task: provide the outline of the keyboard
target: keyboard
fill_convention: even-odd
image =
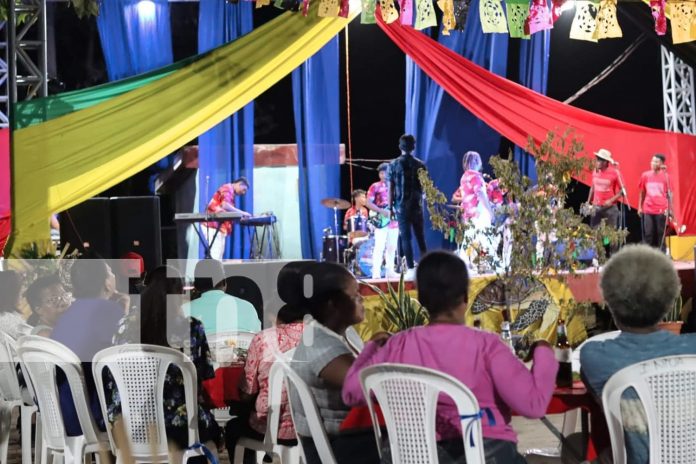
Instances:
[[[239,223],[244,226],[255,227],[259,227],[267,225],[271,225],[277,222],[277,217],[271,214],[269,215],[253,216],[241,219]]]
[[[179,213],[175,214],[174,219],[175,222],[192,223],[198,222],[219,221],[234,221],[238,220],[243,216],[239,213],[235,212],[223,212],[219,213],[212,213],[208,214],[202,213]]]

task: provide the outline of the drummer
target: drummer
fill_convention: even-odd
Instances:
[[[344,217],[343,226],[344,230],[349,231],[349,236],[352,242],[352,233],[359,231],[367,231],[367,220],[369,212],[367,206],[367,198],[366,191],[361,189],[355,189],[352,194],[353,206],[347,210]]]

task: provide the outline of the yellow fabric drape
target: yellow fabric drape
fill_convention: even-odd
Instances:
[[[162,158],[217,124],[246,105],[313,55],[360,13],[360,2],[353,0],[348,18],[321,18],[317,16],[317,1],[307,17],[298,14],[286,13],[248,34],[162,79],[97,105],[40,124],[14,131],[13,210],[13,251],[18,251],[20,245],[48,238],[48,219],[51,214],[71,207],[126,179]]]

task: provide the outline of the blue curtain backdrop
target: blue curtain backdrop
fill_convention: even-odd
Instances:
[[[173,63],[169,2],[165,0],[109,0],[100,3],[100,12],[97,18],[98,28],[109,77],[111,81],[128,77],[155,69]]]
[[[254,120],[254,107],[251,103],[198,138],[199,153],[198,194],[200,211],[204,211],[210,199],[219,186],[242,176],[248,179],[251,187],[247,195],[237,198],[235,206],[253,214]],[[252,31],[253,27],[252,8],[254,3],[248,2],[229,3],[224,0],[200,0],[199,12],[198,52],[202,53],[226,43]],[[226,247],[225,258],[247,258],[250,250],[241,228],[236,225]]]
[[[520,46],[519,83],[542,94],[546,94],[547,90],[549,57],[550,53],[550,30],[545,30],[532,35],[530,40],[522,40]],[[537,179],[534,157],[524,151],[523,147],[515,147],[514,155],[517,162],[523,175],[527,175],[535,184]]]
[[[171,64],[173,60],[169,4],[168,0],[109,0],[100,2],[100,11],[97,17],[97,23],[108,75],[110,81],[122,79]],[[148,169],[150,191],[154,194],[154,181],[158,172],[169,167],[172,161],[171,156],[161,160]]]
[[[322,197],[340,197],[340,169],[339,165],[340,125],[339,100],[339,46],[338,37],[334,37],[327,45],[292,73],[294,113],[296,136],[298,148],[300,217],[302,254],[305,259],[317,259],[321,258],[323,228],[333,227],[334,221],[333,211],[319,204]],[[339,229],[342,222],[342,212],[338,211]]]
[[[462,171],[462,156],[466,151],[475,150],[481,154],[485,170],[489,170],[488,159],[499,151],[500,136],[453,99],[436,83],[429,78],[407,56],[406,61],[406,111],[405,132],[415,134],[417,141],[416,155],[425,162],[436,185],[446,196],[450,197],[458,186]],[[478,0],[472,0],[465,31],[437,37],[440,43],[477,64],[501,76],[506,76],[507,66],[508,34],[484,34],[480,26]],[[440,248],[443,244],[442,234],[432,230],[430,222],[426,216],[426,240],[429,248]]]

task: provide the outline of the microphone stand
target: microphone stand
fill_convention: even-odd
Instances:
[[[665,223],[663,228],[662,235],[660,243],[660,247],[661,251],[665,243],[668,224],[669,223],[670,213],[671,200],[672,196],[671,185],[669,176],[666,171],[666,166],[663,170],[666,178],[667,188],[667,193],[668,205],[665,218]],[[670,253],[667,253],[667,250],[662,250],[671,257],[671,238],[670,240],[669,246],[666,248],[670,249]]]
[[[206,203],[205,212],[205,218],[206,242],[204,245],[204,259],[212,259],[211,250],[211,246],[209,234],[210,231],[208,226],[209,222],[209,217],[208,206],[207,208],[208,203]],[[206,175],[205,197],[205,201],[208,202],[210,201],[209,194],[209,186],[210,176]]]
[[[614,167],[617,173],[617,176],[619,181],[621,196],[619,200],[620,207],[619,228],[623,230],[626,228],[626,224],[625,211],[624,207],[627,200],[627,195],[622,175],[619,168],[619,164],[615,162]],[[624,237],[621,242],[620,247],[624,246],[626,243],[626,237]]]

